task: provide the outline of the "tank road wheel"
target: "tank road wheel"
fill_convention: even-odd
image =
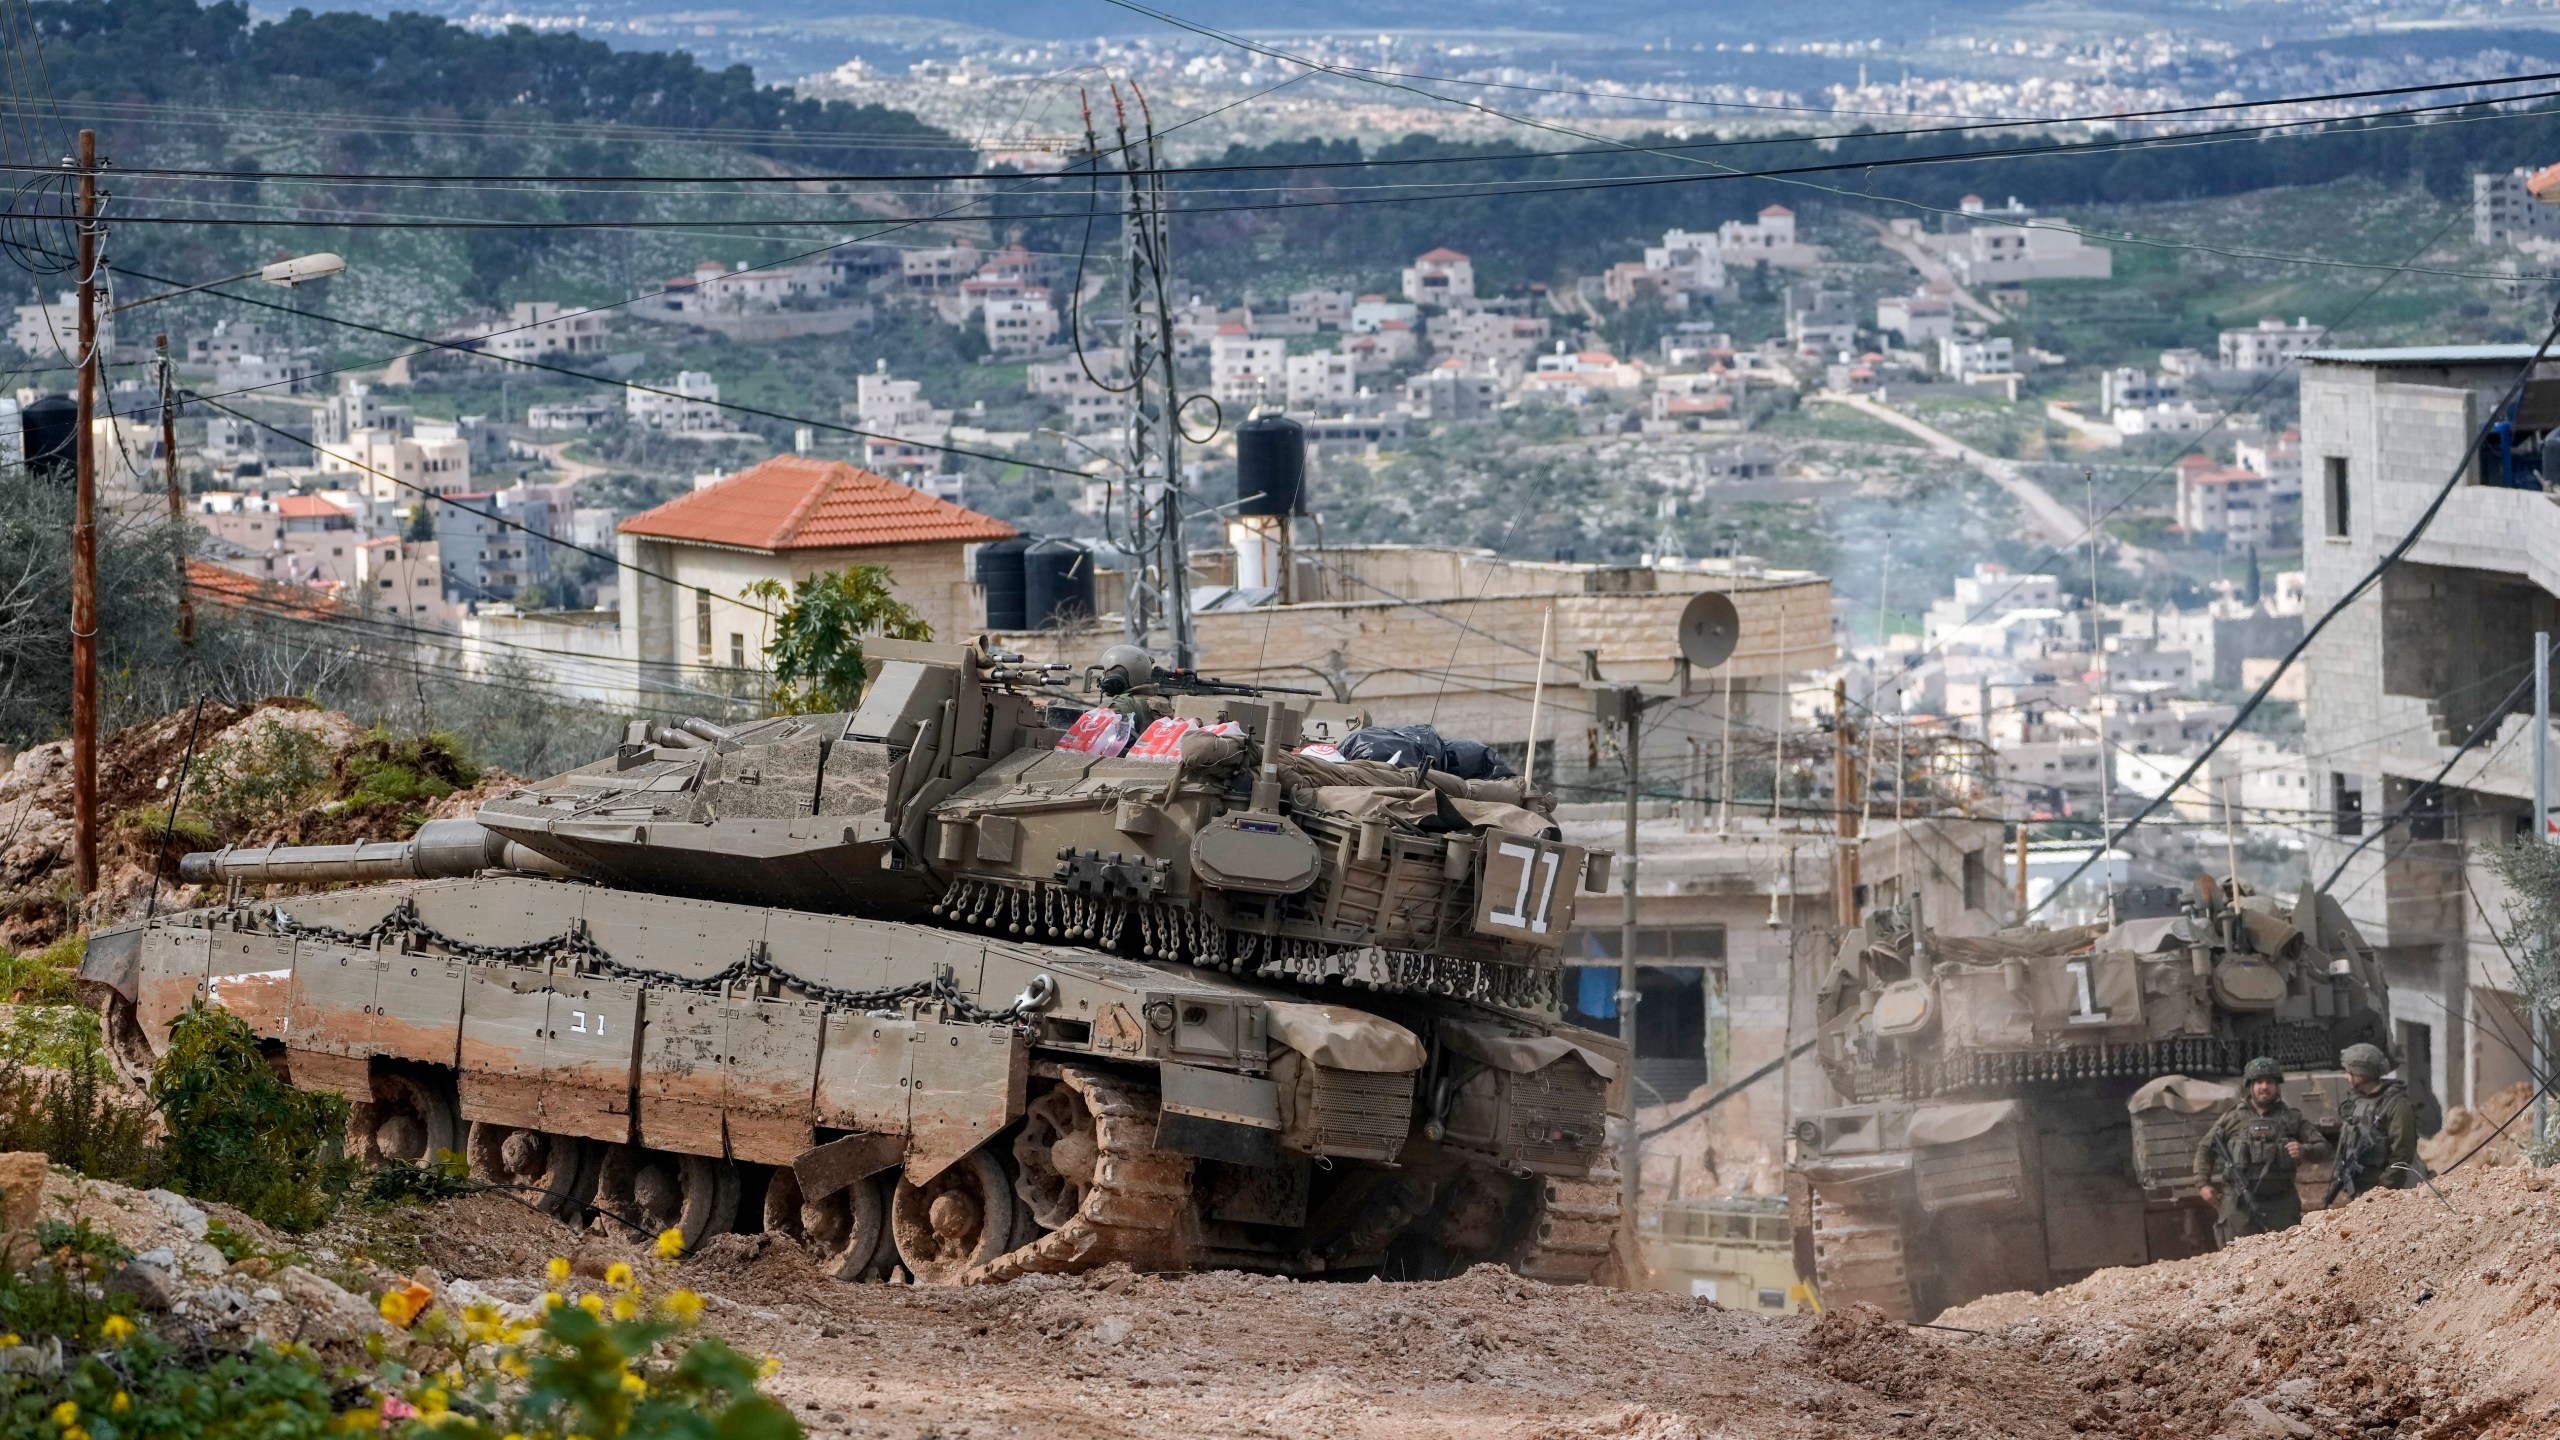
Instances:
[[[1623,1284],[1621,1183],[1615,1161],[1606,1159],[1582,1180],[1534,1175],[1528,1183],[1534,1187],[1532,1208],[1523,1235],[1510,1259],[1511,1268],[1521,1276],[1555,1284]]]
[[[793,1239],[817,1255],[819,1272],[840,1280],[859,1280],[872,1265],[887,1227],[888,1207],[876,1177],[862,1179],[819,1201],[804,1200],[795,1172],[785,1165],[776,1169],[767,1187],[764,1206],[764,1230]]]
[[[566,1219],[584,1208],[592,1197],[597,1183],[597,1164],[593,1146],[583,1139],[487,1122],[475,1122],[470,1126],[466,1151],[472,1177],[488,1184],[505,1186],[546,1213]]]
[[[969,1270],[1003,1255],[1011,1248],[1016,1207],[1011,1180],[1000,1160],[984,1147],[953,1163],[924,1187],[899,1178],[891,1208],[891,1227],[898,1253],[917,1282],[954,1285]]]
[[[1075,1204],[1049,1232],[985,1260],[960,1277],[963,1283],[999,1283],[1031,1273],[1079,1273],[1116,1260],[1147,1270],[1181,1268],[1196,1247],[1191,1158],[1157,1149],[1158,1097],[1154,1085],[1079,1066],[1042,1067],[1039,1073],[1058,1079],[1060,1087],[1035,1100],[1016,1151],[1024,1172],[1021,1193],[1035,1208],[1034,1220],[1048,1224],[1039,1206],[1055,1215],[1072,1192]],[[1081,1143],[1089,1122],[1094,1156],[1088,1172]],[[1035,1133],[1051,1137],[1044,1146],[1034,1139]]]
[[[1059,1086],[1030,1101],[1024,1123],[1011,1149],[1019,1172],[1014,1191],[1041,1229],[1054,1231],[1065,1225],[1079,1211],[1092,1184],[1101,1158],[1096,1123],[1081,1094],[1068,1086]]]
[[[440,1152],[461,1150],[465,1141],[457,1104],[446,1086],[435,1079],[410,1071],[377,1068],[371,1076],[371,1098],[351,1109],[352,1147],[368,1167],[400,1162],[423,1165],[431,1163]]]
[[[723,1160],[625,1145],[616,1148],[601,1165],[596,1190],[596,1205],[628,1226],[650,1235],[677,1230],[688,1252],[708,1237],[729,1231],[736,1216],[741,1186],[735,1168]]]

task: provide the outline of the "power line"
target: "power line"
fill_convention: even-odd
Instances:
[[[1284,212],[1693,185],[1758,179],[1800,184],[1846,198],[1882,201],[1953,214],[1920,202],[1805,182],[1805,176],[2020,159],[2076,157],[2233,143],[2254,138],[2316,139],[2367,133],[2320,120],[2294,120],[2189,134],[1816,163],[1746,170],[1646,146],[1623,146],[1626,153],[1651,154],[1711,166],[1711,170],[1583,180],[1562,179],[1480,187],[1452,195],[1377,195],[1279,202],[1176,206],[1172,213],[1186,215]],[[176,226],[369,230],[695,230],[723,224],[788,228],[893,222],[793,216],[741,217],[718,221],[625,218],[601,220],[363,220],[125,215],[117,223]],[[2056,226],[2092,238],[2250,259],[2287,260],[2361,270],[2382,267]],[[2367,118],[2405,121],[2399,126],[2367,126],[2365,130],[2403,128],[2428,123],[2417,117],[2560,96],[2557,88],[2505,101],[2468,101],[2382,112]],[[1088,211],[1030,211],[1007,218],[1059,220],[1084,219]],[[2424,272],[2503,281],[2557,278],[2440,270]],[[2502,112],[2472,118],[2486,120],[2531,118],[2523,112]],[[1418,182],[1433,188],[1452,188],[1460,182]],[[1994,213],[1969,218],[2009,224]],[[1341,187],[1288,187],[1330,191]],[[1042,198],[1025,189],[1023,198]]]
[[[1029,175],[1017,170],[938,172],[817,173],[790,175],[601,173],[477,173],[231,170],[201,167],[119,167],[125,177],[221,180],[247,182],[411,183],[429,186],[566,185],[649,183],[732,186],[983,181],[1083,177],[1093,157],[1081,156],[1055,175]],[[1643,148],[1668,153],[1799,144],[1827,144],[2046,126],[2113,124],[2198,115],[2560,81],[2560,70],[2493,77],[2162,108],[2060,116],[1987,118],[1975,123],[1674,142]],[[1205,175],[1481,164],[1580,158],[1627,153],[1623,143],[1598,147],[1439,156],[1411,156],[1293,162],[1238,162],[1140,168],[1132,173],[1161,174],[1172,179]],[[2348,124],[2366,116],[2304,117],[2284,124]],[[2539,97],[2474,97],[2461,104],[2505,104]],[[42,164],[0,163],[0,170],[53,170]],[[768,132],[737,131],[744,139]],[[1444,77],[1407,77],[1457,83]]]

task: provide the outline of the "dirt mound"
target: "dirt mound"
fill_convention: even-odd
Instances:
[[[2113,1270],[2043,1296],[1991,1296],[1939,1317],[1941,1324],[1985,1330],[1985,1342],[2063,1375],[2079,1392],[2069,1420],[2087,1432],[2162,1440],[2172,1436],[2299,1437],[2425,1436],[2435,1440],[2484,1440],[2560,1434],[2560,1235],[2560,1194],[2545,1171],[2474,1166],[2427,1189],[2376,1192],[2342,1209],[2315,1213],[2289,1233],[2246,1240],[2214,1255],[2134,1270]]]
[[[2447,1112],[2440,1132],[2419,1142],[2420,1157],[2434,1170],[2446,1170],[2470,1154],[2469,1165],[2513,1165],[2522,1163],[2530,1141],[2530,1122],[2515,1119],[2530,1103],[2533,1088],[2520,1080],[2475,1107],[2454,1107]]]
[[[226,844],[333,843],[403,834],[421,819],[466,812],[513,777],[477,768],[440,737],[398,737],[367,731],[343,714],[283,696],[243,706],[208,702],[199,722],[194,707],[118,732],[100,743],[98,796],[103,900],[98,920],[140,913],[149,896],[155,858]],[[27,949],[52,943],[68,926],[73,802],[69,742],[59,741],[25,750],[0,777],[0,947]],[[186,771],[174,827],[168,805]],[[163,891],[163,906],[193,903]]]

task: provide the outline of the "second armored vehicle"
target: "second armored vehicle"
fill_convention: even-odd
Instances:
[[[2334,1097],[2338,1052],[2357,1041],[2388,1044],[2388,992],[2376,958],[2332,897],[2313,893],[2288,910],[2204,881],[2191,904],[2164,890],[2119,893],[2111,924],[1966,938],[1938,935],[1885,911],[1850,933],[1817,997],[1820,1066],[1846,1104],[1800,1120],[1793,1138],[1799,1249],[1827,1306],[1863,1301],[1898,1319],[1921,1319],[1984,1294],[2065,1284],[2097,1269],[2197,1254],[2211,1246],[2210,1216],[2191,1196],[2198,1177],[2184,1174],[2199,1126],[2234,1093],[2213,1077],[2236,1077],[2253,1056],[2272,1056],[2292,1072],[2294,1099]]]

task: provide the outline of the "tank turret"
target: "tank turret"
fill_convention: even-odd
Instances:
[[[1305,744],[1312,714],[1341,734],[1347,707],[1167,669],[1126,646],[1086,673],[978,648],[871,640],[872,682],[852,713],[633,725],[609,758],[493,795],[468,818],[429,822],[408,839],[337,846],[236,848],[184,857],[182,879],[226,886],[222,903],[93,936],[83,974],[109,993],[109,1038],[133,1058],[188,1004],[229,1007],[274,1042],[295,1083],[355,1099],[353,1147],[371,1160],[418,1159],[447,1148],[556,1213],[701,1234],[764,1227],[794,1236],[833,1274],[973,1281],[1106,1263],[1425,1274],[1494,1259],[1547,1279],[1591,1280],[1609,1270],[1620,1239],[1606,1129],[1628,1106],[1623,1045],[1561,1021],[1554,978],[1578,891],[1603,882],[1604,859],[1560,843],[1549,804],[1469,743]]]
[[[2196,1253],[2211,1244],[2193,1183],[2154,1162],[2173,1154],[2182,1168],[2199,1110],[2160,1099],[2232,1093],[2218,1083],[2261,1055],[2278,1060],[2312,1098],[2327,1094],[2341,1049],[2391,1040],[2388,993],[2379,962],[2334,899],[2320,892],[2280,906],[2204,878],[2191,896],[2159,889],[2118,892],[2103,924],[1961,937],[1935,933],[1903,912],[1879,912],[1848,935],[1815,997],[1819,1065],[1844,1104],[1803,1118],[1795,1125],[1793,1174],[1812,1234],[1815,1275],[1829,1304],[1858,1299],[1911,1319],[1998,1289],[2043,1289],[2100,1268]]]

